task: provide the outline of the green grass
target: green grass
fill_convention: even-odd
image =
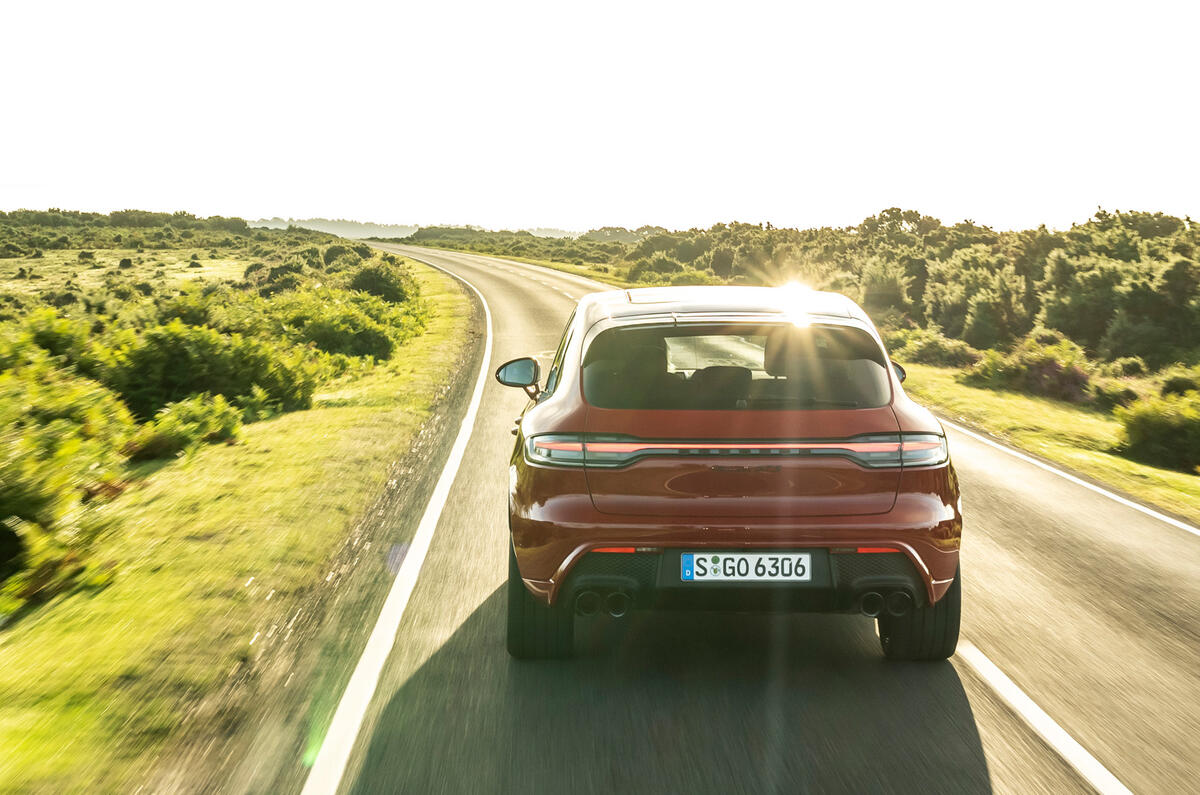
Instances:
[[[432,310],[427,332],[407,343],[394,359],[359,378],[329,385],[312,409],[249,425],[236,446],[211,446],[150,472],[110,506],[123,522],[123,531],[103,542],[95,557],[111,562],[113,577],[108,587],[79,590],[54,599],[0,634],[0,791],[129,791],[148,772],[181,724],[190,703],[238,675],[262,650],[255,633],[268,633],[288,599],[324,582],[326,561],[344,543],[351,522],[384,487],[389,464],[405,453],[456,362],[454,352],[467,343],[468,300],[450,278],[418,264],[411,264]]]
[[[954,378],[960,370],[904,363],[908,374],[904,389],[915,399],[947,416],[991,433],[1016,446],[1122,491],[1136,499],[1161,507],[1191,521],[1200,523],[1200,476],[1159,468],[1132,461],[1110,451],[1121,441],[1121,424],[1111,415],[1050,399],[1009,392],[976,388],[958,383]]]
[[[78,259],[79,249],[46,251],[40,258],[16,258],[0,260],[0,291],[32,296],[48,290],[62,291],[70,281],[86,290],[102,287],[106,275],[118,275],[133,282],[146,281],[156,285],[165,284],[179,286],[196,280],[215,281],[240,279],[251,259],[242,253],[227,248],[216,258],[210,258],[209,249],[180,248],[165,250],[152,250],[139,253],[135,250],[107,249],[93,249],[95,260],[82,261]],[[31,269],[36,278],[17,278],[20,268]],[[120,260],[130,258],[133,267],[122,269],[118,267]]]

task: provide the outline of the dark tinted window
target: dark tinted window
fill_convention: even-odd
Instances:
[[[880,347],[867,332],[849,327],[738,324],[715,326],[627,327],[607,330],[596,337],[586,351],[583,370],[584,394],[589,403],[604,408],[770,410],[878,407],[886,404],[890,396],[886,361]]]
[[[561,377],[561,372],[566,349],[569,345],[573,329],[574,311],[567,322],[565,331],[552,363],[547,379],[546,386],[542,393],[542,397],[548,397],[556,388]]]

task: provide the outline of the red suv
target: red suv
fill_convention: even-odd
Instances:
[[[518,659],[571,655],[575,614],[622,616],[634,609],[784,610],[860,613],[876,618],[884,655],[893,660],[939,660],[953,654],[957,641],[961,604],[958,562],[962,520],[958,485],[940,422],[903,393],[904,370],[888,360],[878,332],[861,308],[844,296],[801,288],[675,287],[612,291],[585,296],[568,322],[543,388],[538,363],[530,357],[507,362],[495,374],[502,384],[524,388],[532,399],[519,421],[509,473],[511,546],[508,591],[508,650]]]

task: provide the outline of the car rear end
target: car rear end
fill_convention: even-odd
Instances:
[[[512,529],[515,553],[524,585],[546,605],[568,612],[622,614],[638,608],[797,610],[862,613],[897,619],[934,607],[955,581],[961,520],[957,487],[940,424],[906,399],[870,320],[851,314],[674,312],[668,317],[643,314],[609,317],[582,329],[573,340],[576,368],[565,355],[561,376],[574,395],[560,395],[559,411],[527,412],[513,463]]]

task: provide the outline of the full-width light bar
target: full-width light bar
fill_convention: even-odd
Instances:
[[[944,437],[933,434],[881,434],[836,441],[729,442],[725,441],[645,441],[634,439],[590,439],[580,434],[555,434],[532,437],[526,443],[527,456],[532,462],[565,466],[623,467],[645,456],[687,456],[696,455],[729,456],[831,455],[850,458],[867,467],[926,466],[944,463],[949,456]]]

